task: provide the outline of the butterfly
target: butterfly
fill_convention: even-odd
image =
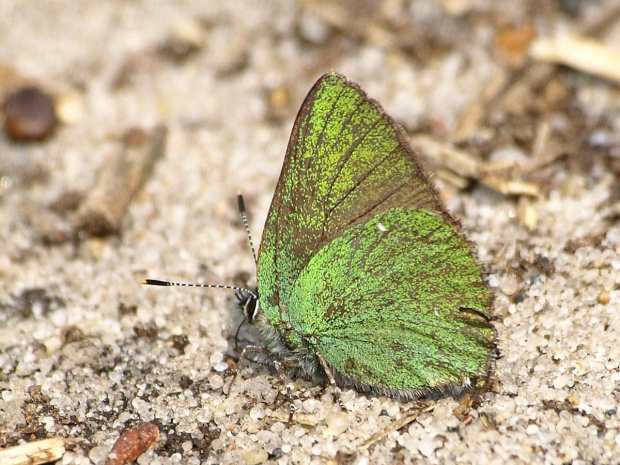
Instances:
[[[257,291],[242,294],[246,320],[257,327],[262,337],[264,360],[275,363],[290,375],[399,399],[411,399],[432,390],[443,391],[489,375],[496,352],[495,331],[491,323],[492,295],[484,279],[483,270],[457,221],[447,212],[402,128],[356,84],[333,71],[322,76],[312,87],[298,112],[264,229],[257,262]]]

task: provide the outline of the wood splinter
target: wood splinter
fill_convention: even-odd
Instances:
[[[32,442],[8,448],[0,451],[0,463],[4,465],[35,465],[47,463],[55,461],[59,459],[63,456],[65,451],[64,438],[56,437]]]
[[[120,232],[122,221],[132,199],[142,186],[152,171],[156,162],[165,153],[165,142],[167,130],[164,126],[158,126],[149,133],[139,128],[133,128],[126,132],[122,139],[122,148],[108,160],[99,175],[94,188],[90,191],[72,220],[72,229],[74,233],[83,233],[87,235],[100,237]]]

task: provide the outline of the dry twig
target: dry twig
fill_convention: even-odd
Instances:
[[[56,437],[24,444],[2,450],[0,450],[0,463],[4,465],[35,465],[47,463],[60,459],[63,455],[65,451],[64,438]]]
[[[80,207],[72,222],[72,228],[75,233],[82,232],[94,236],[103,236],[120,232],[121,224],[130,202],[141,187],[150,174],[157,160],[163,156],[165,149],[166,128],[160,125],[149,134],[140,129],[133,129],[127,132],[124,138],[123,147],[106,164],[98,177],[97,183]]]

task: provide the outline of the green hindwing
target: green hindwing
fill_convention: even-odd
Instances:
[[[377,215],[366,223],[353,226],[318,252],[302,272],[294,286],[289,305],[289,315],[293,331],[305,341],[310,351],[321,354],[332,370],[358,387],[372,387],[388,392],[421,392],[427,389],[464,383],[466,377],[483,376],[487,373],[494,342],[494,331],[486,316],[492,298],[481,277],[481,267],[472,256],[468,245],[441,217],[423,210],[406,210],[397,208]]]
[[[401,128],[355,84],[334,72],[322,76],[309,92],[297,116],[263,234],[258,261],[258,289],[262,320],[270,336],[277,338],[283,350],[303,352],[316,363],[315,353],[321,355],[340,379],[363,389],[375,386],[389,393],[410,392],[461,383],[465,377],[486,373],[493,348],[493,330],[487,321],[492,299],[482,277],[482,271],[460,229],[442,205],[431,182],[422,169]]]

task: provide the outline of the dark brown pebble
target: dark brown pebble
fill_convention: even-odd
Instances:
[[[47,137],[53,132],[57,122],[54,107],[54,103],[52,97],[48,94],[35,87],[25,87],[12,94],[7,98],[5,106],[6,112],[5,127],[8,134],[12,139],[23,141],[28,141],[41,140]]]

